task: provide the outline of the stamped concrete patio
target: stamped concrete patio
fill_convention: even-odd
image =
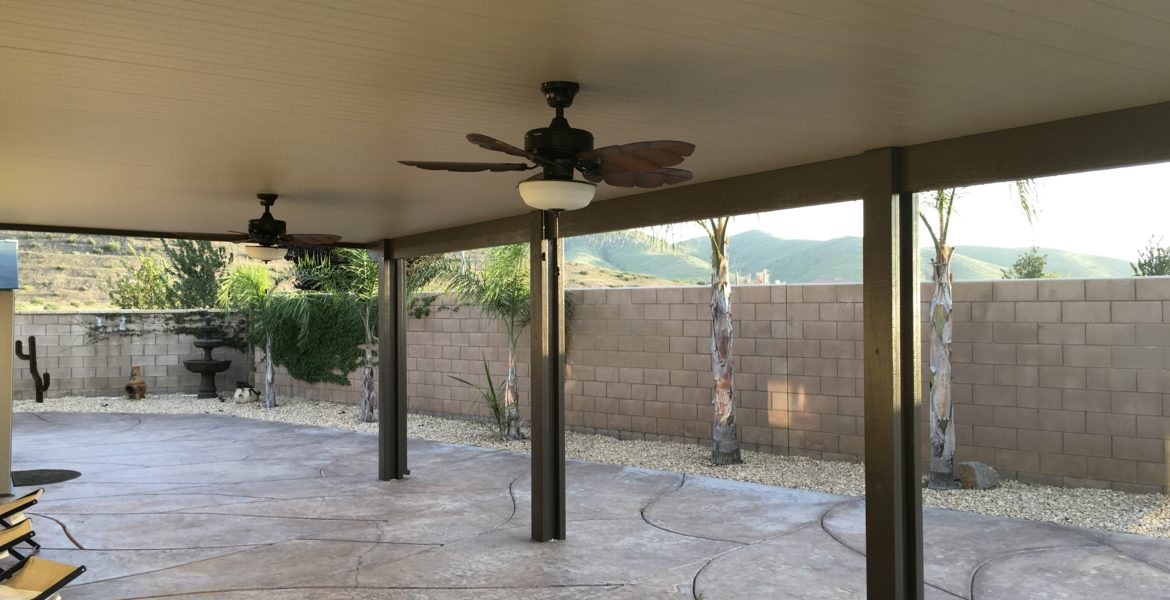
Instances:
[[[410,443],[412,477],[399,483],[376,481],[375,435],[214,415],[16,414],[14,468],[68,468],[83,472],[82,478],[48,487],[44,501],[32,510],[44,557],[88,566],[89,570],[69,591],[68,597],[107,600],[136,598],[311,599],[432,599],[701,598],[705,600],[764,598],[864,598],[864,511],[860,499],[589,463],[568,464],[569,541],[540,544],[529,541],[528,456],[513,453],[415,440]],[[927,596],[933,599],[1166,598],[1170,587],[1170,541],[938,510],[925,511]]]

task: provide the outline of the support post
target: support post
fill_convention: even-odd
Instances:
[[[17,242],[12,240],[0,240],[0,496],[12,495],[11,467],[12,458],[13,392],[13,377],[15,341],[15,299],[14,290],[18,288],[18,251]]]
[[[0,496],[8,496],[12,494],[11,466],[12,460],[13,390],[14,348],[14,291],[10,289],[0,289]]]
[[[534,216],[531,231],[530,269],[532,349],[531,365],[532,505],[532,538],[540,542],[565,538],[565,522],[564,381],[564,293],[561,275],[563,252],[558,236],[558,213],[550,211],[543,211]]]
[[[863,194],[864,226],[863,259],[866,521],[866,553],[867,597],[872,600],[923,600],[921,480],[919,463],[920,345],[917,227],[917,203],[913,194],[901,193],[901,149],[887,148],[866,152],[868,178]]]
[[[378,312],[378,398],[379,480],[404,479],[409,473],[407,466],[407,397],[406,352],[405,260],[393,258],[391,242],[384,239],[374,251],[380,253]]]

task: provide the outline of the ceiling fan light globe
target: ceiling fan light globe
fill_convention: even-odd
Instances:
[[[564,180],[547,179],[521,182],[518,187],[522,200],[529,206],[535,209],[542,210],[563,211],[580,209],[588,206],[594,196],[596,187],[593,183],[570,180]]]
[[[249,244],[245,246],[245,251],[248,257],[254,260],[258,260],[266,263],[271,261],[284,259],[288,252],[287,248],[272,246],[268,246],[257,244]]]

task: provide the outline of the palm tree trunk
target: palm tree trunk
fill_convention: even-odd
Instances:
[[[265,359],[266,363],[265,378],[265,402],[266,408],[272,408],[276,407],[276,393],[274,385],[274,368],[272,351],[273,347],[272,336],[269,334],[266,338],[266,343],[265,350],[266,354]]]
[[[374,404],[374,390],[373,349],[376,342],[375,333],[371,326],[371,319],[369,310],[363,309],[362,318],[365,336],[365,343],[362,367],[363,377],[363,391],[361,409],[363,422],[371,423],[377,420]]]
[[[508,353],[507,357],[508,363],[508,369],[504,387],[504,401],[507,424],[506,438],[518,440],[525,439],[520,427],[520,422],[516,392],[517,380],[515,353],[516,349],[516,342],[509,333]]]
[[[736,433],[732,360],[733,331],[730,304],[729,268],[726,241],[712,244],[714,269],[712,275],[712,290],[710,304],[712,323],[711,349],[712,357],[714,421],[713,434],[712,461],[718,465],[737,464],[742,462],[740,449]]]
[[[954,461],[955,441],[951,378],[951,348],[953,323],[952,308],[952,287],[953,279],[950,262],[954,249],[943,244],[938,249],[933,266],[933,290],[930,307],[931,342],[930,347],[930,433],[931,453],[929,487],[933,489],[951,489],[955,488]]]
[[[363,392],[361,409],[363,422],[371,423],[377,421],[374,406],[374,381],[373,358],[371,349],[368,344],[364,352],[363,367]]]

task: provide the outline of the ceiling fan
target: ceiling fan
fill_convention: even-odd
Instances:
[[[651,188],[687,181],[693,177],[690,171],[673,168],[694,152],[694,145],[686,142],[665,140],[638,142],[593,148],[593,134],[588,131],[571,127],[564,116],[564,109],[570,106],[579,88],[578,82],[550,81],[540,85],[548,105],[556,110],[556,116],[548,126],[527,131],[523,149],[475,132],[466,136],[468,141],[483,148],[527,159],[530,163],[441,162],[418,161],[399,161],[403,164],[423,169],[462,172],[490,171],[495,172],[541,169],[540,173],[521,182],[521,193],[525,183],[536,181],[571,181],[575,170],[591,182],[623,187]]]
[[[248,221],[247,233],[232,231],[240,236],[236,242],[251,242],[255,244],[245,247],[250,257],[266,261],[284,258],[288,248],[295,247],[328,245],[341,240],[340,236],[329,234],[287,234],[286,229],[286,222],[275,218],[270,211],[279,195],[271,193],[258,193],[257,197],[264,208],[263,214],[259,217]]]

